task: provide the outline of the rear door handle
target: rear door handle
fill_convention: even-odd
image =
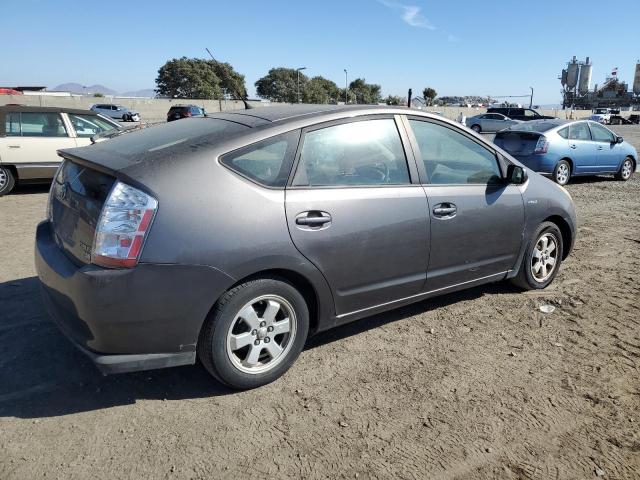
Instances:
[[[442,203],[435,206],[433,210],[434,216],[439,217],[454,217],[457,212],[457,208],[454,204],[448,203]]]
[[[8,148],[15,149],[20,148],[20,145],[9,145]]]
[[[602,146],[598,146],[597,149],[598,150],[603,150],[603,147]]]
[[[572,144],[571,143],[570,148],[575,149],[578,147],[574,144]]]
[[[324,212],[314,211],[309,212],[304,212],[300,214],[296,217],[295,222],[298,225],[313,227],[319,227],[331,222],[332,218],[328,213]]]

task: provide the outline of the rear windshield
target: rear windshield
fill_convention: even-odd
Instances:
[[[94,146],[127,156],[148,153],[159,152],[174,146],[187,144],[191,145],[202,142],[212,143],[245,131],[250,127],[225,120],[201,117],[192,119],[185,119],[178,122],[171,122],[166,124],[155,126],[132,133],[128,133]]]
[[[522,131],[541,132],[545,132],[554,128],[558,127],[561,123],[554,121],[528,121],[530,122],[523,123],[511,128],[514,131]]]

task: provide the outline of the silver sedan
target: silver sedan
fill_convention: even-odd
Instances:
[[[478,133],[483,132],[496,132],[509,127],[513,125],[523,123],[521,120],[514,120],[504,115],[496,113],[486,113],[470,117],[466,119],[465,125]]]

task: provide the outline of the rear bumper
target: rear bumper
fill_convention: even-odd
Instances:
[[[54,241],[49,222],[41,222],[36,231],[35,262],[47,310],[62,332],[79,348],[90,357],[103,373],[115,373],[160,368],[194,363],[197,339],[203,322],[216,300],[234,281],[219,270],[206,266],[141,264],[131,269],[107,269],[91,265],[78,266],[69,259]]]
[[[555,168],[556,162],[551,159],[546,158],[544,155],[537,155],[521,156],[513,155],[517,160],[530,169],[538,173],[545,174],[552,174]]]

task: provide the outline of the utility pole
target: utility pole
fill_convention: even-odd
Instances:
[[[412,90],[410,87],[408,91],[407,102],[407,107],[410,108],[411,106],[412,94]],[[426,105],[426,102],[425,103]]]
[[[530,87],[531,91],[530,102],[529,108],[532,108],[533,106],[533,95],[534,91],[533,87]]]
[[[301,67],[296,69],[297,73],[297,97],[298,103],[301,103],[300,92],[300,71],[302,70],[306,70],[307,67]]]
[[[348,76],[347,69],[344,69],[345,77],[345,105],[349,104],[348,103]]]

